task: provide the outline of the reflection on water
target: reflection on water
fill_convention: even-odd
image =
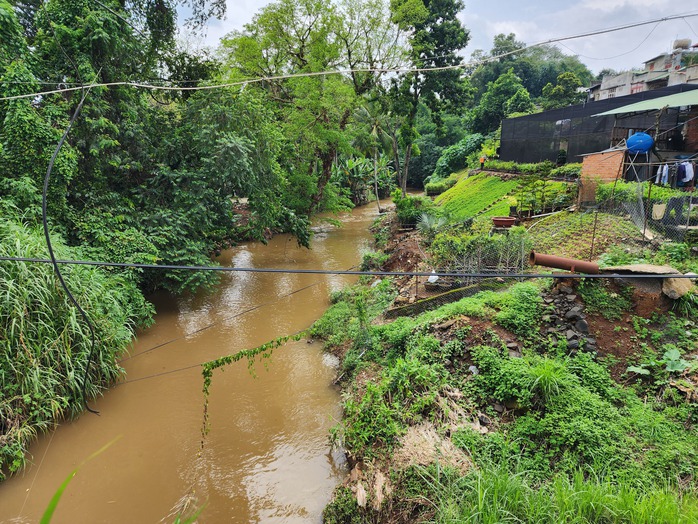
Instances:
[[[234,272],[221,275],[221,285],[213,292],[175,298],[162,293],[153,298],[158,312],[155,326],[139,334],[129,357],[122,362],[127,374],[124,382],[93,403],[101,416],[86,414],[75,421],[62,424],[54,433],[40,438],[31,448],[33,463],[21,474],[0,485],[0,522],[37,522],[50,499],[71,470],[81,466],[59,504],[52,522],[158,522],[179,508],[206,505],[198,522],[317,522],[343,472],[344,456],[330,449],[328,431],[341,418],[338,393],[331,385],[338,362],[321,351],[321,345],[300,340],[275,350],[270,361],[255,364],[253,377],[244,361],[215,373],[208,410],[212,428],[201,451],[201,427],[203,411],[202,383],[200,363],[306,329],[328,307],[327,295],[352,281],[352,277],[332,275]],[[236,267],[345,270],[357,264],[371,243],[367,228],[375,215],[376,207],[370,205],[346,217],[346,226],[317,235],[312,250],[301,248],[288,235],[277,236],[266,245],[250,242],[222,254],[219,263]],[[118,436],[118,442],[86,464],[80,465],[91,453]]]

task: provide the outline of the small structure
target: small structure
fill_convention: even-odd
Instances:
[[[657,114],[646,111],[629,113],[618,119],[613,111],[637,102],[648,101],[671,95],[698,90],[698,84],[681,84],[660,89],[632,94],[627,96],[580,104],[515,118],[502,120],[500,155],[501,160],[526,163],[547,160],[556,162],[561,149],[565,151],[568,162],[580,162],[584,155],[606,150],[622,142],[639,130],[659,130],[659,136],[653,136],[661,149],[679,151],[695,143],[691,137],[683,144],[678,144],[676,138],[681,135],[680,123],[698,126],[698,119],[692,120],[698,113],[688,112],[677,106],[662,113],[658,121]],[[666,133],[671,129],[679,129],[678,133]]]

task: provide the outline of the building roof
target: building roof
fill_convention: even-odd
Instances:
[[[636,103],[615,108],[592,116],[602,116],[653,111],[669,107],[698,106],[698,90],[691,90],[653,99],[640,101]]]

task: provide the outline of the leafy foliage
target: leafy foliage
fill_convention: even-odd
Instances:
[[[87,361],[91,346],[89,332],[69,300],[59,289],[51,265],[22,262],[5,262],[0,265],[0,329],[3,334],[0,362],[2,393],[0,397],[0,466],[13,474],[23,466],[26,447],[36,434],[49,429],[60,419],[78,414],[83,409],[82,382],[86,375],[87,398],[93,398],[114,382],[122,372],[117,360],[131,342],[136,326],[150,324],[153,310],[130,279],[95,267],[75,266],[66,277],[67,283],[90,317],[96,332],[97,347],[95,363],[87,369]],[[21,224],[15,216],[0,224],[0,250],[3,257],[48,258],[42,230]],[[56,237],[53,241],[58,258],[80,258],[80,253],[65,247]]]
[[[481,134],[477,134],[468,135],[456,144],[445,149],[437,162],[435,170],[433,174],[433,178],[445,178],[454,172],[465,167],[469,155],[480,148],[485,139]]]

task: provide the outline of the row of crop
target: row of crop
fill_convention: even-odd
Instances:
[[[581,171],[581,163],[576,163],[567,164],[560,166],[556,166],[553,162],[547,161],[536,163],[518,163],[511,161],[491,160],[487,160],[484,167],[489,171],[498,171],[517,174],[530,175],[535,175],[543,177],[564,178],[577,178]]]
[[[465,179],[461,179],[455,186],[438,197],[435,201],[452,220],[460,220],[477,215],[496,202],[516,189],[519,183],[517,180],[503,180],[497,177],[481,173]]]

